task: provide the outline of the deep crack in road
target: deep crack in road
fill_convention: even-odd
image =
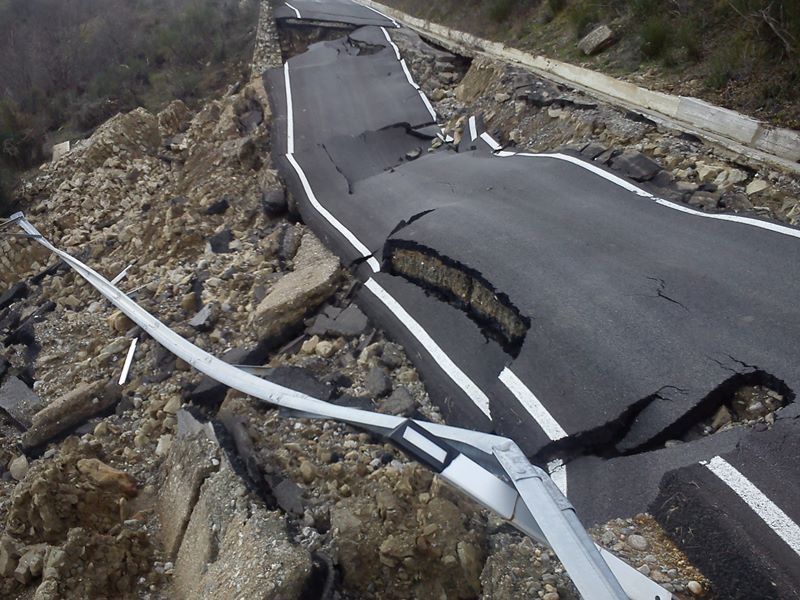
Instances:
[[[732,520],[760,525],[717,534],[718,545],[739,544],[752,553],[771,551],[781,554],[781,560],[756,559],[768,579],[797,598],[800,544],[796,496],[800,477],[795,458],[784,452],[770,454],[771,469],[752,469],[754,451],[797,435],[798,406],[791,404],[800,385],[800,323],[796,302],[800,287],[800,230],[755,219],[727,219],[660,200],[611,172],[568,154],[535,155],[500,151],[479,118],[471,120],[458,149],[444,143],[435,151],[423,152],[438,133],[430,104],[420,91],[390,34],[396,22],[349,2],[296,2],[275,12],[280,21],[345,22],[360,27],[337,40],[317,43],[264,76],[273,104],[280,167],[305,219],[364,281],[375,281],[404,309],[401,315],[366,286],[360,293],[360,304],[410,349],[429,389],[451,423],[509,435],[543,465],[558,457],[570,460],[564,477],[572,501],[588,524],[647,510],[689,523],[691,498],[667,493],[692,474],[720,485],[719,473],[705,467],[722,456],[785,516],[788,529],[770,525],[730,482],[712,503],[703,487],[693,492],[704,507],[694,515],[705,515],[714,505]],[[736,428],[678,446],[663,443],[680,438],[714,413],[743,385],[763,385],[779,392],[788,405],[775,415],[775,428]],[[747,579],[753,590],[764,583],[761,574]],[[409,324],[409,318],[427,334],[423,339]],[[704,526],[719,519],[703,516]]]

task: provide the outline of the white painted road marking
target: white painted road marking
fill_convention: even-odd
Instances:
[[[555,484],[564,495],[566,498],[567,494],[567,467],[561,459],[556,459],[547,463],[547,467],[551,478]]]
[[[784,235],[800,239],[800,230],[775,223],[736,215],[707,213],[661,199],[637,186],[592,164],[572,156],[557,153],[549,154],[517,153],[508,151],[496,152],[496,156],[504,158],[518,156],[532,158],[552,158],[568,162],[590,171],[619,186],[640,196],[653,200],[659,205],[688,214],[695,216],[743,224],[767,230]]]
[[[468,121],[470,134],[470,141],[475,141],[477,137],[476,119],[475,116],[471,116]]]
[[[512,393],[539,425],[549,438],[554,441],[567,437],[567,433],[553,417],[530,389],[507,367],[500,374],[498,378]]]
[[[431,116],[434,122],[437,120],[437,115],[433,107],[424,92],[416,82],[415,82],[406,62],[401,56],[398,46],[394,43],[385,27],[381,27],[384,36],[393,49],[397,59],[400,63],[408,82],[417,91]]]
[[[326,209],[324,208],[316,197],[304,172],[292,154],[287,154],[287,159],[295,171],[311,204],[323,218],[350,242],[350,243],[365,259],[374,272],[380,272],[380,264],[372,255],[369,249],[343,224]]]
[[[119,386],[123,385],[126,383],[132,361],[137,344],[138,339],[134,338],[131,343],[119,380]]]
[[[288,60],[284,65],[285,90],[287,110],[287,154],[292,155],[294,152],[294,135],[293,112],[293,103],[289,71],[289,65]]]
[[[502,146],[494,140],[494,138],[487,132],[482,132],[480,138],[486,143],[495,151],[501,150]]]
[[[374,272],[380,272],[380,264],[374,257],[371,252],[351,231],[323,206],[316,197],[306,175],[294,157],[294,133],[292,95],[288,60],[284,66],[284,70],[287,110],[287,152],[286,157],[299,179],[309,201],[319,214],[324,218],[365,258],[367,263]]]
[[[365,285],[403,324],[408,330],[420,343],[444,372],[456,383],[479,409],[491,420],[490,403],[488,398],[485,394],[452,360],[433,339],[423,327],[382,287],[374,279],[370,278]]]
[[[383,32],[384,36],[393,49],[395,53],[396,57],[398,61],[402,61],[400,52],[398,47],[393,41],[385,28],[381,26],[381,31]],[[406,68],[406,73],[409,80],[412,85],[414,85],[413,81]]]
[[[414,81],[412,76],[409,70],[406,62],[404,59],[400,59],[400,63],[404,72],[409,83],[414,89],[419,90],[420,88]]]
[[[718,455],[710,460],[700,462],[705,466],[728,486],[800,557],[800,527],[749,480],[729,463]]]
[[[299,10],[287,2],[283,3],[289,8],[295,12],[297,20],[302,18],[300,13]]]
[[[739,223],[753,226],[800,239],[800,230],[795,229],[778,224],[740,216],[728,214],[720,214],[706,213],[673,203],[660,198],[655,198],[655,202],[660,205],[676,210],[696,216]]]
[[[383,13],[378,10],[366,5],[361,4],[353,0],[354,3],[364,7],[376,13],[392,22],[395,28],[400,28],[400,26],[396,20],[389,16]]]

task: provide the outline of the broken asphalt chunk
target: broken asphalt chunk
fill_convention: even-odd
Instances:
[[[0,309],[3,309],[9,306],[17,300],[27,297],[29,293],[29,289],[26,283],[22,282],[19,282],[0,295]]]
[[[626,151],[613,159],[612,164],[613,168],[620,171],[629,177],[639,182],[651,180],[661,169],[660,165],[642,153],[637,151]]]
[[[355,337],[364,333],[368,326],[368,320],[365,314],[355,305],[351,305],[333,317],[324,313],[317,316],[314,322],[308,330],[308,335]]]
[[[11,416],[12,419],[21,426],[26,429],[30,427],[34,416],[44,405],[38,395],[34,392],[18,378],[13,376],[7,378],[0,388],[0,407]],[[0,375],[2,374],[4,361],[0,358]]]

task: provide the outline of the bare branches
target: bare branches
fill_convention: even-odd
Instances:
[[[764,6],[754,9],[748,13],[743,12],[732,0],[728,0],[729,5],[740,17],[754,22],[757,26],[766,25],[772,33],[780,42],[786,55],[790,57],[798,54],[797,41],[787,26],[787,21],[782,0],[771,0]]]

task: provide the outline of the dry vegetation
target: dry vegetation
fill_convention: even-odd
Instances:
[[[386,0],[390,4],[411,13],[536,52],[610,73],[667,92],[696,96],[786,127],[800,128],[800,3],[796,0],[488,0],[445,0],[433,3],[420,0]],[[617,32],[619,40],[615,47],[594,57],[585,57],[576,47],[576,42],[593,28],[604,22]]]
[[[15,174],[43,162],[53,141],[85,136],[115,113],[143,106],[154,111],[176,97],[190,104],[232,80],[231,69],[241,67],[251,54],[253,31],[257,20],[258,2],[249,0],[0,0],[0,177],[0,213],[7,200],[8,191]]]

